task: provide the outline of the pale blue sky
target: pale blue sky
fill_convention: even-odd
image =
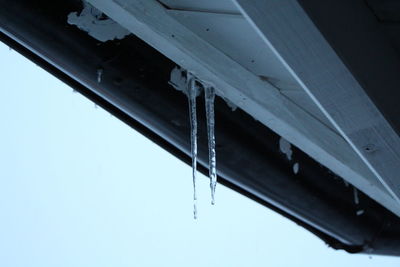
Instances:
[[[4,45],[0,43],[0,97],[2,101],[0,108],[0,266],[41,266],[205,266],[231,267],[242,266],[308,266],[364,266],[400,267],[400,258],[354,255],[328,248],[324,243],[292,222],[254,202],[222,186],[217,186],[216,205],[211,207],[208,180],[200,174],[198,198],[199,219],[195,221],[192,216],[192,189],[190,168],[100,108],[95,109],[95,105],[38,67]]]

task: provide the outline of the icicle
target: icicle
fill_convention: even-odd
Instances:
[[[282,136],[279,141],[279,145],[280,151],[286,155],[289,161],[293,160],[292,159],[292,156],[293,152],[291,148],[291,144],[285,139]]]
[[[299,163],[296,162],[293,166],[293,170],[294,174],[298,174],[299,170]]]
[[[204,87],[205,93],[205,98],[206,112],[207,124],[208,138],[209,160],[209,175],[210,179],[211,199],[211,204],[214,205],[215,203],[215,191],[217,182],[216,165],[216,160],[215,139],[215,135],[214,131],[215,125],[214,102],[215,98],[215,91],[214,87],[208,85]]]
[[[194,215],[194,219],[197,219],[197,197],[196,188],[197,166],[197,124],[196,103],[197,91],[195,78],[188,73],[187,84],[188,88],[187,89],[187,94],[189,102],[190,125],[191,127],[191,147],[192,167],[193,189],[193,201],[194,209],[193,211]]]
[[[356,210],[356,215],[359,216],[363,215],[365,211],[362,209],[357,211]]]
[[[97,71],[97,82],[100,83],[101,83],[102,79],[103,69],[101,68],[100,67]]]
[[[354,202],[357,206],[359,203],[359,199],[358,192],[357,188],[353,187]]]
[[[194,217],[197,218],[197,209],[196,204],[197,200],[196,185],[196,179],[197,173],[196,169],[197,161],[197,126],[196,103],[196,98],[199,94],[200,88],[196,86],[196,82],[200,82],[205,91],[206,116],[207,118],[208,145],[209,151],[209,171],[211,194],[211,204],[215,204],[215,191],[217,182],[216,163],[215,137],[214,130],[215,125],[214,110],[215,88],[206,83],[202,83],[195,78],[190,72],[179,67],[175,67],[171,73],[169,84],[173,86],[177,90],[185,92],[189,101],[190,122],[191,128],[191,148],[193,180],[194,196]]]

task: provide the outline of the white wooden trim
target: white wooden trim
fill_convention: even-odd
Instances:
[[[386,191],[380,184],[375,182],[376,178],[342,137],[287,99],[275,88],[241,66],[192,32],[168,15],[168,13],[160,4],[153,0],[87,0],[92,4],[130,31],[184,68],[190,70],[199,78],[215,85],[218,95],[225,97],[274,131],[279,134],[315,159],[371,196],[376,200],[400,216],[400,211]]]
[[[247,0],[235,0],[241,11],[259,33],[266,43],[275,53],[297,81],[341,134],[390,193],[400,204],[400,138],[367,95],[360,85],[333,50],[296,0],[282,0],[278,1],[272,0],[257,1]],[[373,151],[365,148],[373,145]]]

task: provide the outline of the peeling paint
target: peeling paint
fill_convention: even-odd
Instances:
[[[187,71],[177,66],[171,71],[170,75],[170,79],[169,84],[177,90],[185,93],[187,90]]]
[[[300,168],[299,163],[296,162],[293,166],[293,170],[294,174],[298,174],[299,170],[299,166]]]
[[[72,25],[76,25],[80,29],[87,32],[91,36],[99,41],[104,42],[109,41],[107,40],[121,39],[130,34],[130,32],[108,17],[100,11],[88,3],[84,1],[83,3],[84,7],[78,16],[78,12],[73,12],[69,14],[67,22]]]
[[[279,141],[279,145],[280,151],[286,155],[288,159],[288,160],[292,160],[292,156],[293,152],[291,148],[291,144],[285,139],[282,136]]]

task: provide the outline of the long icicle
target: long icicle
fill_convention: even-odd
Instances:
[[[215,203],[215,191],[217,182],[216,165],[216,161],[215,138],[215,116],[214,109],[215,91],[214,87],[208,85],[204,87],[205,95],[206,114],[207,122],[208,141],[209,157],[209,175],[210,179],[211,199],[211,204],[214,205]]]
[[[197,194],[196,189],[197,167],[197,124],[196,103],[197,91],[195,78],[188,73],[187,83],[188,89],[187,87],[187,92],[189,103],[190,124],[191,130],[191,147],[192,167],[193,189],[193,209],[194,219],[197,219]]]

